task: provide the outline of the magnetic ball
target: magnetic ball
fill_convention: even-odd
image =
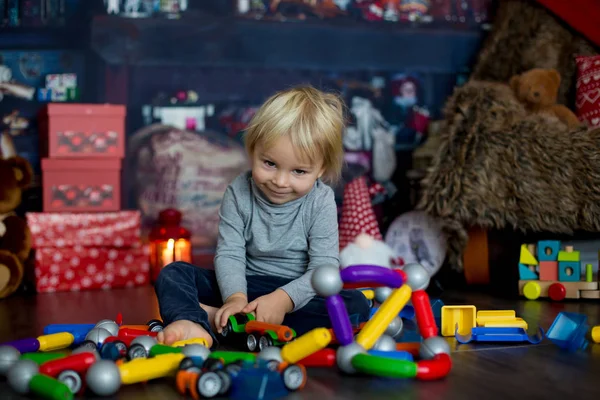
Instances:
[[[432,359],[435,355],[443,353],[450,354],[450,347],[446,339],[442,337],[438,336],[434,336],[426,339],[422,342],[420,347],[419,354],[422,359]]]
[[[146,335],[142,335],[144,336],[139,336],[132,340],[129,347],[134,346],[132,345],[138,344],[142,345],[146,350],[147,353],[149,353],[151,348],[155,345],[157,344],[157,342],[156,338]]]
[[[109,360],[99,360],[89,368],[86,374],[86,383],[88,388],[95,394],[99,396],[110,396],[116,393],[119,389],[121,385],[121,379],[118,366],[113,362]]]
[[[376,342],[373,347],[374,350],[387,351],[396,351],[396,343],[395,339],[391,336],[384,334],[380,336],[380,337]]]
[[[394,338],[398,338],[401,334],[403,330],[403,322],[401,318],[402,317],[396,316],[388,326],[385,331],[384,334],[390,336]]]
[[[337,349],[336,356],[336,360],[338,368],[342,371],[348,374],[352,374],[357,373],[355,369],[352,365],[352,360],[354,356],[358,354],[363,354],[367,352],[362,346],[355,342],[354,342],[344,346],[342,346]]]
[[[85,340],[89,340],[97,344],[97,345],[101,345],[104,341],[106,339],[111,336],[112,336],[111,332],[103,328],[92,328],[88,333],[85,338]]]
[[[374,291],[374,296],[376,301],[381,304],[382,303],[387,299],[392,292],[393,289],[389,287],[376,287]]]
[[[316,269],[313,274],[311,280],[311,284],[319,296],[327,297],[338,294],[343,289],[343,282],[341,278],[340,271],[338,266],[323,266]]]
[[[119,325],[115,322],[111,320],[106,319],[98,322],[95,326],[95,328],[101,328],[105,329],[110,332],[112,336],[117,336],[119,332]]]
[[[430,281],[430,277],[426,269],[421,265],[417,263],[410,263],[403,267],[403,270],[407,277],[407,282],[406,282],[413,291],[422,290],[427,288]]]
[[[199,357],[205,360],[208,358],[211,352],[208,348],[200,344],[188,344],[182,347],[182,354],[188,357]]]
[[[12,365],[18,361],[20,357],[20,352],[15,348],[11,346],[0,346],[0,376],[4,376],[8,371]]]
[[[16,393],[25,394],[29,393],[29,381],[37,374],[39,369],[38,364],[31,360],[24,359],[22,360],[18,360],[9,370],[6,376],[9,385]]]
[[[257,359],[266,360],[268,361],[275,360],[279,362],[283,362],[283,359],[281,353],[281,349],[277,347],[271,346],[269,346],[260,351],[257,356]]]

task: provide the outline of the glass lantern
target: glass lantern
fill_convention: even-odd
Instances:
[[[192,257],[191,234],[188,230],[181,226],[182,214],[178,210],[172,209],[167,209],[159,212],[158,224],[151,231],[149,235],[150,243],[150,252],[151,278],[154,283],[163,267],[175,261],[182,261],[191,263]]]

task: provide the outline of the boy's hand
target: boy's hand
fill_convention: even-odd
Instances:
[[[284,320],[286,313],[291,312],[294,306],[293,302],[287,293],[280,288],[269,294],[259,297],[248,304],[243,308],[242,312],[246,313],[255,312],[257,321],[280,325]]]
[[[229,316],[239,313],[248,305],[247,297],[242,293],[235,293],[228,298],[225,303],[215,314],[215,325],[219,334],[223,329],[227,324]]]

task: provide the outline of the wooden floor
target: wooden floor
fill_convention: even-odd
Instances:
[[[600,344],[591,343],[587,350],[576,353],[565,353],[546,339],[540,345],[480,344],[457,345],[455,338],[448,338],[452,349],[453,369],[446,379],[433,382],[419,382],[412,380],[394,380],[371,377],[343,376],[334,369],[310,369],[308,385],[300,392],[289,395],[289,399],[409,399],[414,400],[487,399],[597,399],[600,395]],[[0,342],[40,335],[45,325],[53,323],[94,323],[101,319],[114,318],[118,312],[122,312],[125,324],[143,323],[158,316],[157,303],[151,286],[133,289],[89,292],[45,294],[29,297],[15,297],[0,301]],[[588,316],[590,325],[600,324],[600,303],[596,301],[562,303],[518,301],[495,299],[483,294],[457,294],[445,293],[440,297],[446,305],[473,304],[478,310],[513,309],[528,322],[532,332],[538,324],[547,331],[559,311],[577,312]],[[122,399],[180,399],[171,380],[166,379],[142,384],[123,387],[115,398]],[[0,381],[0,399],[18,399],[27,398],[14,395],[4,381]]]

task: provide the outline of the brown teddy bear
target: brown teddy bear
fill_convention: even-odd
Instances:
[[[4,298],[15,292],[22,282],[24,274],[24,263],[28,257],[31,249],[31,234],[24,219],[17,216],[14,212],[21,202],[22,189],[30,184],[33,174],[31,166],[27,160],[18,156],[0,160],[0,298]]]
[[[535,113],[547,113],[555,116],[570,128],[578,127],[582,124],[574,113],[564,105],[556,104],[557,95],[561,80],[559,72],[554,69],[535,68],[518,75],[513,76],[510,80],[509,84],[517,97],[525,106],[528,111]]]

